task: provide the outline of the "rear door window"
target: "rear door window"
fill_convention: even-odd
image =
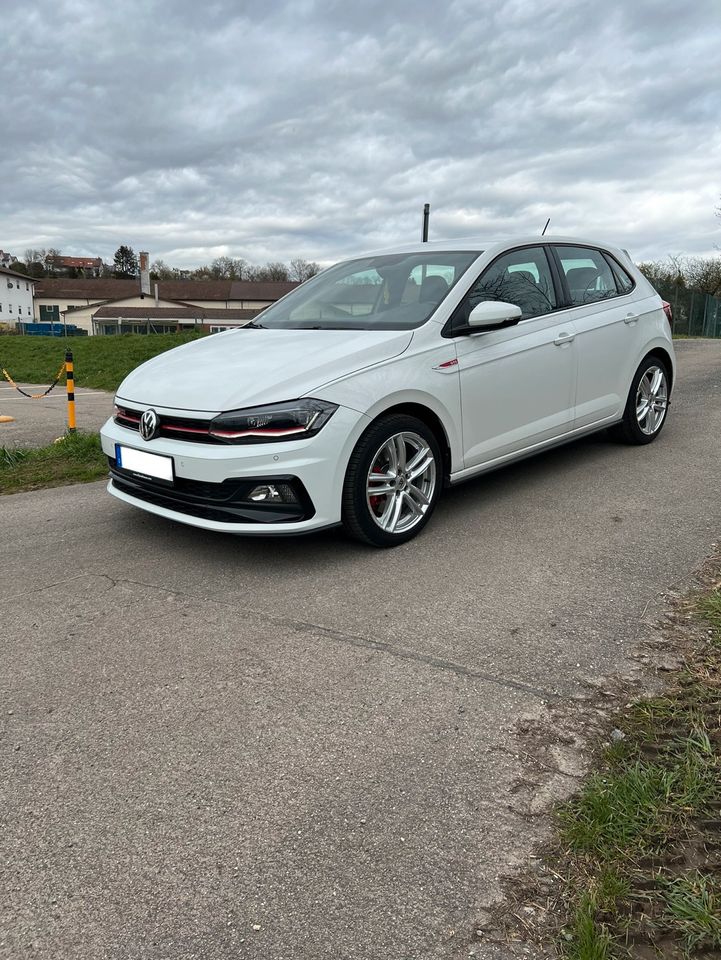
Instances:
[[[571,305],[580,306],[618,296],[619,292],[614,273],[601,251],[583,247],[559,246],[554,248],[559,260],[568,285]]]

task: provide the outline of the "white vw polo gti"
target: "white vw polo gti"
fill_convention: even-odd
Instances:
[[[444,487],[605,427],[626,443],[646,444],[658,437],[666,417],[675,370],[670,321],[660,298],[622,249],[586,240],[537,237],[498,242],[451,241],[410,245],[336,264],[277,302],[246,327],[203,338],[157,356],[130,373],[118,390],[114,415],[102,429],[102,444],[110,465],[109,493],[130,505],[198,527],[239,534],[289,535],[340,524],[354,537],[385,548],[413,538],[427,524]]]

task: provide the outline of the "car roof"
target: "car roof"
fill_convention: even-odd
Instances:
[[[629,254],[613,244],[586,238],[563,236],[520,235],[493,239],[482,239],[475,237],[454,238],[437,241],[406,243],[369,251],[357,257],[388,255],[403,253],[418,253],[436,250],[441,251],[475,252],[479,254],[492,250],[532,244],[549,243],[558,243],[597,247],[618,253],[624,253],[629,260]]]

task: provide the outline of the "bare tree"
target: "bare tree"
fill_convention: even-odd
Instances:
[[[313,277],[320,272],[320,265],[315,262],[311,262],[298,258],[290,261],[290,265],[289,276],[291,280],[302,282]]]
[[[150,265],[150,276],[153,281],[164,281],[174,279],[176,271],[165,263],[162,259],[157,259]]]
[[[261,281],[288,281],[289,277],[289,273],[287,265],[281,262],[268,262],[265,266],[252,268],[251,271],[255,275],[249,278]]]
[[[210,266],[210,273],[216,279],[221,279],[240,280],[245,279],[249,269],[249,264],[243,258],[233,258],[222,256],[213,260]]]
[[[666,261],[652,261],[638,264],[638,268],[652,285],[659,291],[663,288],[682,286],[686,285],[681,258],[669,256]]]
[[[45,262],[46,252],[44,249],[40,249],[30,248],[25,251],[24,256],[24,260],[27,267],[27,272],[29,276],[36,278],[43,278],[46,274]]]
[[[690,257],[685,260],[684,267],[684,274],[686,281],[686,285],[692,289],[717,297],[721,295],[721,257],[712,258]]]

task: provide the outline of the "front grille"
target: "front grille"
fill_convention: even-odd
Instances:
[[[159,427],[156,436],[193,442],[216,444],[221,444],[224,442],[208,434],[211,421],[162,415],[158,415]],[[117,425],[139,432],[139,424],[143,411],[125,407],[116,406],[114,419]]]
[[[137,499],[160,506],[172,511],[206,519],[229,523],[249,523],[268,524],[294,522],[310,519],[315,512],[312,502],[300,479],[290,476],[278,476],[270,478],[230,479],[217,483],[199,481],[176,477],[172,487],[133,475],[118,468],[115,459],[108,457],[112,483],[118,489]],[[289,483],[298,499],[298,504],[276,504],[256,503],[244,499],[256,485],[282,483]]]

